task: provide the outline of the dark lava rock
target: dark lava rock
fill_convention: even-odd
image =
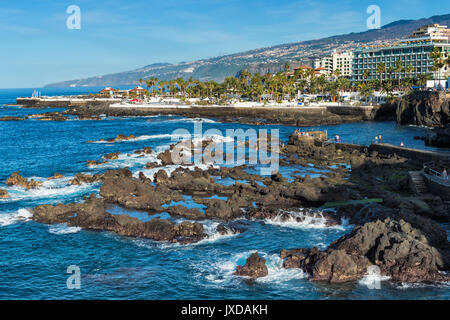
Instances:
[[[56,224],[65,223],[70,226],[75,226],[90,230],[107,231],[111,231],[123,236],[141,237],[161,241],[184,243],[188,243],[197,242],[207,237],[203,230],[203,226],[197,223],[183,222],[178,225],[168,220],[155,218],[148,222],[143,222],[136,218],[125,215],[112,215],[105,210],[104,201],[93,196],[85,198],[85,202],[81,203],[61,204],[55,206],[49,205],[45,205],[39,206],[33,209],[33,220],[43,223],[50,224]]]
[[[28,180],[22,176],[21,176],[19,171],[13,173],[12,174],[6,181],[6,185],[11,186],[13,185],[28,189],[34,189],[39,187],[42,186],[42,182],[34,181],[33,179],[29,180]]]
[[[4,117],[0,117],[0,121],[19,121],[24,120],[24,118],[11,116],[2,116]]]
[[[242,221],[232,221],[234,222],[223,223],[219,224],[216,229],[218,233],[222,235],[237,234],[245,232],[247,229],[245,225]]]
[[[97,166],[105,163],[104,161],[90,160],[88,160],[87,163],[88,166]]]
[[[86,183],[93,183],[98,181],[101,179],[101,175],[95,174],[97,175],[91,175],[79,173],[75,175],[74,179],[70,180],[69,183],[69,184],[74,185],[80,185]]]
[[[110,160],[117,160],[119,158],[120,152],[115,152],[113,153],[108,154],[102,157],[105,159]]]
[[[153,149],[150,147],[144,147],[143,150],[144,153],[147,154],[151,154],[153,153]]]
[[[182,201],[181,193],[169,189],[163,186],[157,186],[155,187],[144,181],[132,177],[132,173],[127,169],[123,169],[121,170],[111,170],[105,173],[102,178],[103,184],[100,189],[100,195],[107,201],[111,203],[116,203],[131,209],[148,210],[161,212],[163,211],[162,204],[169,204],[173,201]]]
[[[264,277],[268,275],[268,269],[266,265],[266,261],[262,256],[261,258],[257,252],[252,254],[249,258],[248,257],[244,266],[237,266],[236,270],[235,275],[248,277],[253,278],[259,278]]]
[[[431,146],[433,146],[441,148],[450,148],[450,125],[448,122],[445,127],[437,129],[431,134],[426,137],[425,140],[426,145]]]
[[[9,194],[7,190],[1,189],[0,190],[0,198],[9,198]]]
[[[178,206],[172,206],[167,208],[166,210],[171,216],[176,217],[184,218],[194,220],[198,220],[205,219],[206,217],[204,213],[199,209],[198,208],[194,208],[188,209],[187,207],[180,205],[176,205]]]
[[[448,241],[443,248],[436,248],[431,245],[424,232],[401,219],[397,221],[388,218],[383,221],[379,220],[356,227],[352,232],[332,243],[327,250],[321,251],[316,248],[310,249],[298,249],[287,251],[283,250],[280,255],[284,260],[284,268],[300,268],[309,274],[313,281],[326,281],[332,283],[338,283],[357,280],[365,275],[368,267],[374,265],[380,268],[382,275],[391,277],[392,281],[409,282],[427,282],[446,281],[450,280],[448,276],[438,271],[448,271],[450,267],[443,256],[448,255],[449,248]]]
[[[159,154],[157,158],[160,160],[161,160],[163,166],[172,165],[174,164],[172,158],[172,154],[170,150],[167,150]]]

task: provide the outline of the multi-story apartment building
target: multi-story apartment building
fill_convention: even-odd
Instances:
[[[434,61],[429,55],[437,46],[441,51],[445,60],[450,53],[450,45],[448,36],[450,31],[446,26],[432,25],[428,25],[420,28],[406,39],[394,44],[386,46],[369,46],[360,48],[354,51],[353,68],[353,72],[352,81],[361,81],[373,79],[385,79],[391,77],[399,77],[416,76],[420,74],[429,74],[436,78],[440,76],[442,80],[448,77],[449,69],[445,65],[438,73],[433,70]],[[403,70],[400,72],[394,72],[398,60],[402,61]],[[378,67],[383,62],[385,66],[385,72],[380,75]]]
[[[320,59],[316,59],[314,62],[314,68],[324,68],[327,74],[335,73],[339,69],[341,76],[350,77],[352,74],[352,67],[353,53],[349,51],[341,52],[334,50],[331,56],[327,56]]]

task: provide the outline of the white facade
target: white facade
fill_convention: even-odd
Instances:
[[[316,59],[314,62],[314,68],[324,68],[327,74],[335,73],[338,69],[340,71],[340,75],[346,77],[351,77],[352,73],[353,52],[349,51],[341,52],[337,52],[335,49],[331,55],[332,56],[327,56],[320,59]]]

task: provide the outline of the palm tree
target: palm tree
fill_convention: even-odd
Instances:
[[[408,73],[410,80],[412,77],[412,73],[413,73],[415,69],[413,65],[409,64],[406,66],[406,70],[405,68],[407,75]]]
[[[290,72],[291,68],[291,66],[289,62],[286,62],[284,68],[285,66],[285,72],[288,72],[286,73]]]
[[[398,75],[398,85],[400,88],[401,74],[402,70],[403,72],[403,64],[401,60],[399,58],[396,62],[395,67],[395,71]]]
[[[149,90],[151,87],[151,94],[153,95],[154,88],[155,87],[159,80],[155,77],[152,77],[145,81],[146,83],[147,89]]]
[[[365,98],[366,104],[368,99],[373,93],[373,89],[369,84],[365,83],[360,83],[357,88],[360,93]]]
[[[377,69],[376,69],[380,76],[380,83],[382,83],[383,79],[382,75],[386,72],[386,67],[385,63],[381,62],[383,63],[378,64]]]
[[[442,67],[445,65],[443,60],[443,56],[441,50],[437,47],[436,46],[430,54],[430,56],[433,61],[433,67],[432,69],[436,77],[436,73],[438,73],[438,79],[440,82],[440,75]],[[435,81],[435,85],[436,87],[436,83]]]
[[[388,67],[386,72],[389,74],[389,81],[392,82],[392,75],[395,71],[395,68],[391,66],[389,67]]]
[[[339,95],[343,96],[343,91],[348,88],[350,87],[350,80],[344,77],[343,77],[341,78],[340,78],[336,81],[337,89],[341,91],[342,93]]]
[[[366,82],[367,80],[370,76],[371,74],[369,70],[364,70],[363,77],[365,80]]]
[[[426,85],[428,79],[429,81],[431,77],[431,75],[429,74],[419,74],[418,76],[417,74],[416,81],[417,85],[422,87]]]
[[[382,86],[382,92],[385,92],[387,96],[388,97],[389,97],[391,92],[392,92],[394,87],[392,83],[392,82],[389,81],[389,82],[384,83]]]

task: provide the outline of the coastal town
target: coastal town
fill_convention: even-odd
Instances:
[[[336,105],[355,106],[381,104],[387,102],[392,98],[404,96],[414,90],[428,90],[445,91],[449,90],[450,66],[450,45],[449,41],[450,29],[446,26],[435,24],[421,27],[408,37],[397,43],[359,48],[353,51],[339,52],[335,51],[329,56],[314,60],[312,66],[303,65],[297,66],[295,61],[286,61],[285,71],[274,74],[251,74],[245,69],[241,71],[238,77],[228,77],[221,83],[180,78],[172,80],[159,80],[155,78],[137,80],[141,85],[131,89],[118,89],[111,87],[105,87],[96,94],[91,94],[86,97],[42,97],[38,95],[30,98],[19,98],[17,103],[26,105],[41,104],[57,105],[60,100],[76,103],[98,101],[108,102],[114,107],[133,107],[208,106],[227,105],[235,107],[290,107]]]

